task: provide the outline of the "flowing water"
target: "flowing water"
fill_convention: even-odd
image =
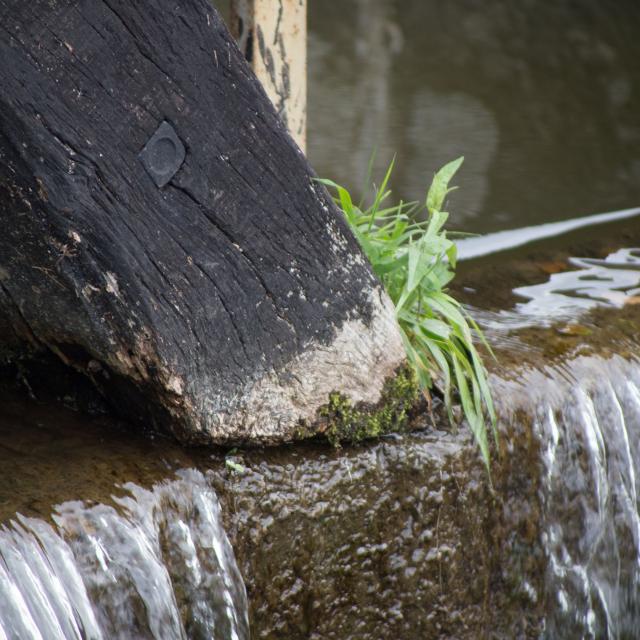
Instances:
[[[640,569],[640,364],[633,304],[613,305],[604,297],[601,306],[586,313],[577,303],[572,321],[588,329],[607,323],[591,333],[561,331],[565,324],[541,327],[535,322],[491,334],[500,364],[491,373],[500,417],[500,450],[494,452],[493,493],[467,432],[454,433],[425,423],[421,431],[335,451],[320,444],[234,452],[183,449],[161,439],[149,441],[121,431],[106,418],[89,419],[70,411],[5,396],[0,404],[0,519],[5,523],[0,533],[0,638],[249,638],[282,639],[547,638],[635,638],[640,627],[639,585]],[[632,252],[622,252],[606,266],[638,274]],[[487,296],[486,318],[496,322],[501,312],[491,310],[489,291],[476,288],[473,296]],[[517,297],[510,314],[527,316]],[[586,268],[565,256],[566,270]]]
[[[640,226],[635,219],[601,231],[599,243],[591,240],[591,257],[577,258],[546,243],[490,260],[516,278],[536,272],[535,281],[512,289],[508,283],[511,306],[494,282],[467,293],[477,300],[480,295],[500,300],[503,308],[479,311],[478,315],[496,346],[503,372],[493,378],[502,424],[528,424],[541,446],[540,506],[541,512],[540,543],[546,558],[544,586],[545,609],[543,638],[637,638],[640,628],[640,440],[640,351],[638,341],[640,274],[637,248],[610,249],[625,241],[640,247]],[[581,247],[585,235],[578,233],[561,240],[565,246]],[[595,236],[593,227],[586,236]]]
[[[547,638],[567,637],[567,629],[575,638],[637,638],[640,627],[640,520],[638,494],[640,487],[637,476],[640,469],[640,363],[613,358],[604,362],[572,362],[573,374],[581,383],[570,388],[558,406],[542,405],[536,416],[535,428],[544,442],[545,478],[543,482],[546,519],[542,540],[548,555],[547,586],[548,597]]]
[[[114,504],[87,505],[81,501],[66,502],[57,507],[52,516],[53,523],[18,515],[0,530],[0,638],[74,639],[140,638],[244,640],[249,637],[245,588],[221,522],[220,508],[216,495],[200,473],[185,470],[177,479],[157,484],[147,491],[131,483],[125,485],[126,495],[114,499]]]
[[[181,448],[160,438],[151,441],[119,430],[107,417],[92,418],[8,396],[0,402],[0,521],[0,638],[249,638],[282,639],[547,638],[635,638],[640,624],[640,366],[637,332],[638,252],[611,246],[640,246],[640,229],[629,220],[603,227],[587,261],[573,250],[584,248],[582,230],[554,244],[546,241],[468,263],[461,285],[489,332],[499,360],[492,373],[502,435],[492,468],[493,493],[469,436],[425,423],[419,431],[337,451],[318,444],[231,452]],[[568,303],[541,322],[525,301],[565,294]],[[475,263],[511,274],[500,283],[480,279]]]
[[[11,415],[0,418],[6,426],[17,427],[16,413],[20,414],[22,466],[40,465],[40,477],[17,474],[20,511],[31,508],[30,516],[15,515],[15,491],[1,510],[6,525],[0,536],[1,585],[0,624],[8,638],[70,637],[245,638],[247,609],[253,638],[390,638],[437,637],[439,633],[459,638],[476,638],[480,629],[502,629],[506,638],[512,628],[538,628],[537,614],[521,609],[520,598],[531,604],[529,589],[520,576],[520,564],[536,553],[533,541],[518,538],[518,550],[508,538],[526,514],[509,513],[508,524],[492,512],[484,472],[466,435],[432,431],[396,437],[340,451],[317,445],[234,453],[232,470],[222,454],[195,450],[187,454],[162,443],[141,452],[134,439],[129,446],[113,447],[122,434],[88,421],[75,439],[67,435],[54,454],[57,468],[42,465],[43,452],[29,453],[45,425],[51,432],[73,416],[57,409],[44,424],[29,403],[14,401]],[[68,483],[58,455],[84,457],[84,466],[72,468],[73,484]],[[101,484],[95,465],[110,459],[116,474],[109,484]],[[103,451],[88,459],[85,440],[100,441]],[[0,464],[15,456],[6,437],[0,452]],[[519,476],[518,501],[524,485],[535,491],[535,483]],[[45,509],[42,484],[53,502],[50,512]],[[509,588],[492,585],[506,579]],[[56,490],[66,499],[57,505]],[[501,611],[501,622],[495,623],[495,611]],[[89,493],[91,501],[74,499]],[[505,487],[516,481],[509,474]],[[135,476],[136,483],[120,481]],[[530,578],[540,583],[540,572]]]

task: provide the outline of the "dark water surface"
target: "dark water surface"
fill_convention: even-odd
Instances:
[[[636,310],[640,321],[640,209],[633,216],[612,222],[584,226],[562,234],[547,236],[510,249],[505,241],[503,251],[497,251],[490,235],[461,241],[459,246],[462,256],[468,250],[480,253],[478,258],[460,261],[452,288],[455,296],[470,306],[474,314],[487,328],[505,333],[518,328],[543,327],[570,321],[583,322],[588,311],[598,309],[605,320],[600,329],[606,328],[606,314],[616,309]],[[536,237],[535,227],[522,234],[524,239]],[[481,254],[486,247],[494,252]]]
[[[640,205],[640,6],[633,0],[587,0],[569,1],[447,0],[309,0],[309,159],[319,174],[344,182],[359,192],[372,150],[378,148],[378,172],[397,153],[396,195],[405,199],[421,198],[435,168],[462,154],[467,158],[457,182],[461,188],[451,199],[452,225],[478,233],[531,225]]]

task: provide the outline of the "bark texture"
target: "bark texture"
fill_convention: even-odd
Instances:
[[[144,0],[0,0],[0,350],[6,358],[15,353],[48,351],[88,376],[121,410],[153,426],[167,428],[184,441],[222,442],[291,440],[300,420],[312,421],[332,390],[343,392],[355,402],[377,402],[384,382],[403,360],[402,346],[391,306],[342,219],[287,132],[213,7],[205,0]],[[162,122],[169,123],[184,146],[185,157],[176,174],[159,188],[139,156]]]

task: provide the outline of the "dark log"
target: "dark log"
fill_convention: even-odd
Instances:
[[[184,441],[223,442],[239,441],[274,442],[293,439],[299,420],[312,422],[332,390],[342,391],[355,402],[377,402],[384,382],[404,359],[392,309],[341,216],[289,136],[215,10],[206,0],[29,0],[0,0],[0,351],[4,357],[47,351],[86,375],[118,409],[153,426],[168,429]],[[166,138],[160,146],[142,151],[165,121],[184,147],[184,161]]]

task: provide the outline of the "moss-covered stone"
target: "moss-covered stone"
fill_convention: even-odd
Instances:
[[[407,366],[398,370],[394,376],[386,380],[379,403],[375,406],[363,404],[353,405],[349,398],[338,392],[331,393],[327,404],[319,410],[320,429],[316,432],[324,436],[335,447],[344,442],[356,443],[366,439],[378,437],[387,433],[405,431],[408,425],[411,412],[419,402],[420,394],[418,383],[415,374],[411,368]]]

